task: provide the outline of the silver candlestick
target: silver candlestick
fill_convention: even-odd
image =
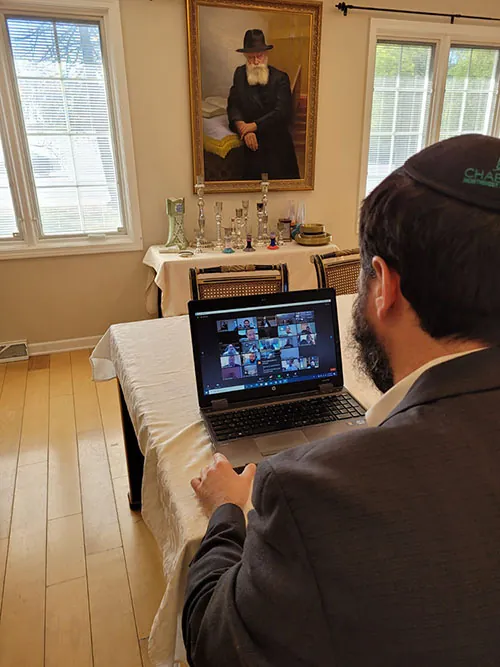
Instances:
[[[264,205],[264,212],[265,216],[268,216],[268,194],[270,185],[268,175],[267,173],[263,173],[261,178],[262,178],[261,184],[262,202]]]
[[[236,238],[235,249],[242,250],[245,246],[245,242],[244,244],[242,236],[243,220],[243,209],[239,208],[241,209],[236,209],[235,224],[236,234]]]
[[[199,239],[199,245],[206,248],[213,246],[205,237],[205,229],[206,221],[204,207],[205,207],[204,196],[204,192],[205,186],[203,176],[197,176],[195,190],[198,197],[198,206],[199,210],[198,217],[198,230],[197,239]]]
[[[243,214],[244,236],[251,233],[251,231],[249,221],[249,204],[250,204],[249,200],[243,200],[242,203]]]
[[[267,242],[264,237],[264,206],[262,202],[257,203],[257,235],[256,246],[260,248],[266,246]]]
[[[224,247],[222,232],[222,222],[223,202],[219,201],[216,201],[214,206],[216,226],[216,241],[214,247],[215,249],[221,251]]]

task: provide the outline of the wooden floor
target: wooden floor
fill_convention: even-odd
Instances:
[[[127,479],[116,381],[94,384],[91,380],[88,350],[34,358],[29,361],[0,365],[0,664],[4,667],[145,667],[150,664],[147,657],[147,636],[164,590],[159,550],[139,514],[130,512],[127,499]]]

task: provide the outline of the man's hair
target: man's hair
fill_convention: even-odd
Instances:
[[[360,229],[360,247],[363,273],[373,278],[372,258],[379,255],[400,276],[402,293],[418,316],[422,329],[435,339],[445,338],[482,341],[494,345],[500,345],[500,215],[451,199],[417,183],[401,170],[392,174],[367,197],[361,210]]]

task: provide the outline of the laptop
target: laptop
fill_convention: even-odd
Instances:
[[[235,469],[290,448],[349,430],[365,427],[365,410],[344,387],[336,298],[334,289],[314,290],[189,302],[189,314],[199,406],[215,450],[225,454]]]

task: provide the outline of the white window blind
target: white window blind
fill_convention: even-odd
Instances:
[[[374,82],[366,193],[370,192],[388,175],[395,169],[403,165],[406,160],[425,146],[428,134],[433,74],[434,46],[430,44],[417,44],[380,41],[376,48],[375,75]]]
[[[115,233],[124,229],[116,164],[113,132],[103,59],[99,22],[40,19],[25,17],[7,17],[6,21],[34,183],[39,214],[39,235],[47,237],[77,235],[92,233]]]
[[[499,50],[486,48],[474,47],[452,46],[450,50],[440,136],[441,140],[468,133],[492,134],[494,120],[499,81]]]
[[[0,238],[12,238],[14,234],[18,231],[16,221],[16,217],[12,199],[2,143],[0,137]]]

